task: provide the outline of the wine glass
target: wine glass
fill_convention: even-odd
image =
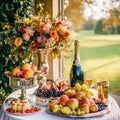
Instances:
[[[91,88],[93,84],[93,80],[89,78],[88,78],[84,80],[84,85],[85,83],[87,87],[90,88]]]

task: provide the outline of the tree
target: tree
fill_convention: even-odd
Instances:
[[[84,21],[83,12],[82,14],[83,10],[82,0],[69,0],[69,3],[66,9],[65,10],[65,16],[67,16],[68,20],[70,20],[72,23],[71,29],[76,30],[80,30],[83,25]]]
[[[97,20],[101,19],[103,23],[103,28],[101,28],[104,34],[105,33],[111,33],[116,34],[114,33],[119,33],[120,29],[120,1],[118,0],[99,0],[101,1],[96,0],[92,1],[94,0],[89,0],[89,3],[88,0],[84,0],[85,2],[84,1],[87,10],[89,11],[89,16],[88,14],[89,19],[91,17]],[[98,23],[99,25],[99,22]]]

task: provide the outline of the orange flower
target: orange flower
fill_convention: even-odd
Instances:
[[[19,47],[22,43],[23,42],[21,38],[19,37],[17,37],[14,42],[14,45],[17,47]]]
[[[59,41],[59,37],[57,32],[54,30],[50,30],[50,37],[56,39],[54,40]]]
[[[70,38],[70,32],[66,30],[61,30],[61,34],[64,39]]]
[[[39,24],[37,27],[37,32],[39,33],[43,33],[44,31],[44,27],[47,25],[43,24]]]
[[[54,38],[58,43],[59,41],[59,36],[57,36]]]

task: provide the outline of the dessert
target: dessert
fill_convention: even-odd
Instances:
[[[25,114],[32,113],[40,111],[40,108],[39,107],[30,105],[28,101],[12,101],[10,105],[11,106],[7,108],[6,111],[10,113],[19,114]]]

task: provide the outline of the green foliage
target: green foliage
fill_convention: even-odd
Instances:
[[[4,89],[3,88],[2,86],[0,89],[0,101],[3,100],[1,101],[6,100],[4,99],[8,96],[7,95]]]
[[[102,34],[104,32],[102,31],[103,25],[101,20],[99,20],[96,25],[95,29],[95,33],[98,34]]]
[[[16,48],[13,41],[16,36],[18,36],[19,33],[17,31],[20,23],[19,23],[18,19],[26,18],[33,12],[31,4],[32,6],[31,0],[0,0],[0,35],[0,86],[4,87],[0,89],[4,89],[6,91],[4,91],[6,95],[12,92],[12,91],[8,84],[9,80],[8,79],[5,75],[4,73],[5,71],[9,71],[14,67],[19,65],[23,63],[22,62],[26,57],[28,53],[27,49],[25,52],[24,48],[25,47],[21,48],[20,47]],[[27,44],[25,42],[23,46],[27,46]],[[20,52],[22,52],[23,57],[19,56],[21,55]],[[3,91],[2,94],[4,97]]]

